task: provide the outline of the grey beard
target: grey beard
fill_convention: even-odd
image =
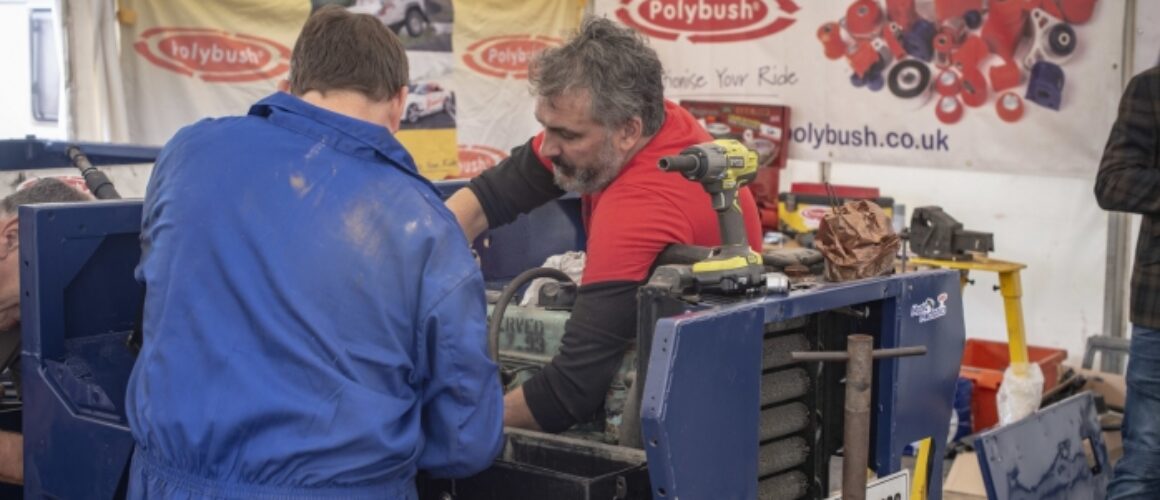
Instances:
[[[616,177],[623,167],[622,158],[618,158],[616,153],[612,148],[608,145],[600,151],[596,160],[600,167],[596,169],[579,169],[572,167],[562,167],[554,161],[553,175],[555,185],[566,191],[587,194],[598,192],[606,188]],[[570,171],[576,175],[570,177],[566,176],[562,171]]]
[[[561,173],[561,169],[557,166],[553,171],[554,183],[563,190],[583,194],[591,194],[605,189],[615,178],[621,168],[607,168],[597,171],[588,170],[582,171],[575,177],[568,177]]]

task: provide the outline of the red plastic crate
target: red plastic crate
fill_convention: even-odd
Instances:
[[[1008,343],[975,339],[967,339],[960,369],[960,376],[970,379],[974,385],[971,403],[972,427],[974,433],[995,425],[998,421],[996,396],[1002,381],[1004,371],[1010,364],[1009,348]],[[1067,356],[1067,350],[1032,346],[1028,346],[1029,361],[1039,365],[1044,378],[1044,393],[1058,384],[1060,366]]]

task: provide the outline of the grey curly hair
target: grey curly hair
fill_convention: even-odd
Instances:
[[[665,120],[663,93],[662,66],[656,53],[639,34],[606,18],[586,17],[575,36],[562,46],[546,49],[531,62],[529,76],[533,92],[542,97],[551,98],[575,90],[586,89],[591,95],[590,113],[594,120],[607,127],[619,127],[639,115],[643,124],[643,135],[650,136],[657,132]]]

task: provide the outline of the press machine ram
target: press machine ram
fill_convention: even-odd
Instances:
[[[876,348],[925,346],[925,356],[880,360],[874,364],[869,466],[880,478],[900,471],[905,448],[928,437],[931,450],[913,481],[931,499],[941,499],[942,459],[948,426],[964,335],[958,272],[926,271],[838,284],[799,283],[785,294],[675,296],[663,287],[644,287],[639,295],[638,346],[628,354],[601,413],[562,436],[509,429],[504,451],[491,468],[469,479],[451,481],[419,476],[420,496],[425,499],[616,498],[824,498],[830,495],[829,461],[842,451],[844,369],[838,364],[793,361],[788,353],[843,350],[849,333],[871,334]],[[135,357],[124,343],[137,322],[143,292],[131,274],[139,256],[140,201],[120,200],[22,207],[20,233],[22,252],[22,357],[25,451],[25,492],[29,497],[116,498],[123,495],[132,442],[124,415],[124,389]],[[547,256],[585,248],[578,199],[565,197],[485,235],[475,244],[488,287],[497,290],[523,271],[540,265]],[[535,306],[509,306],[500,332],[499,358],[506,369],[527,373],[546,362],[558,346],[568,312]],[[29,141],[19,146],[0,143],[1,168],[8,170],[64,165],[66,145]],[[142,149],[81,144],[95,165],[142,162]],[[461,181],[436,184],[446,196],[462,186]]]

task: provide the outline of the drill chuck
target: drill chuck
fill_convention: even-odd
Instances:
[[[676,171],[690,179],[697,179],[703,177],[706,165],[697,155],[688,153],[681,154],[663,157],[658,161],[658,165],[661,170],[668,172]]]
[[[735,141],[722,141],[718,142],[691,146],[676,155],[663,157],[658,161],[658,165],[661,170],[668,172],[679,172],[688,180],[704,183],[713,183],[719,181],[729,174],[729,168],[744,167],[744,159],[741,158],[747,150],[739,143]],[[730,161],[730,147],[742,149],[734,150],[733,161]],[[740,165],[736,160],[741,159]]]

